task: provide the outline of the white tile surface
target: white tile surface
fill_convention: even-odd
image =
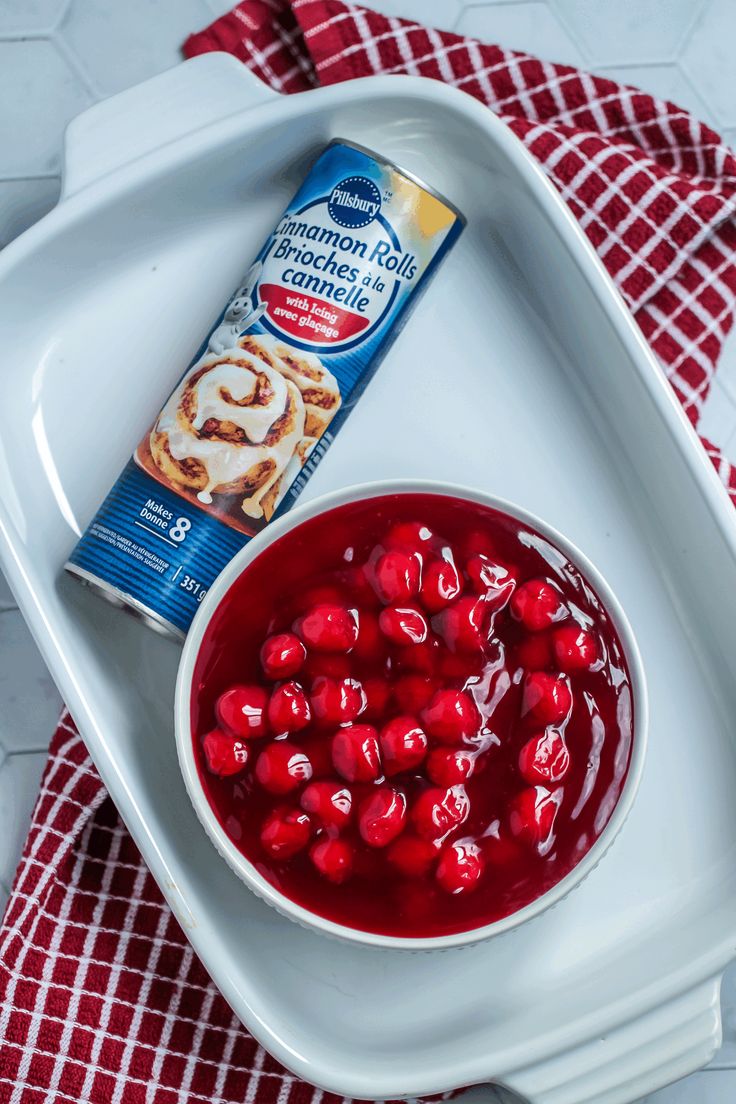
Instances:
[[[733,58],[735,10],[734,0],[709,0],[682,51],[682,62],[694,83],[713,110],[721,125],[732,127],[736,126],[736,87]]]
[[[647,1096],[642,1100],[640,1104],[731,1104],[736,1090],[736,1077],[723,1075],[711,1070],[706,1070],[658,1092]]]
[[[405,0],[380,0],[369,5],[387,15],[393,15],[422,22],[430,22],[435,27],[445,30],[451,30],[463,10],[469,6],[460,0]],[[433,18],[428,19],[428,13],[431,9]]]
[[[466,8],[455,25],[457,31],[519,51],[529,52],[549,61],[580,66],[585,64],[582,52],[548,4],[539,0],[523,0],[519,3]]]
[[[648,64],[674,60],[705,0],[623,0],[549,0],[551,6],[562,18],[571,32],[579,41],[589,61],[596,66],[600,65],[641,63]]]
[[[21,177],[58,173],[60,166],[60,138],[68,121],[92,103],[92,97],[53,40],[41,39],[20,39],[0,43],[0,178]]]
[[[46,747],[63,705],[61,699],[34,644],[19,610],[11,609],[0,613],[0,653],[5,661],[0,664],[0,743],[7,753],[41,751]]]
[[[182,39],[228,9],[235,0],[0,0],[0,247],[42,215],[57,197],[62,130],[68,120],[92,101],[177,64]],[[733,56],[736,33],[736,0],[477,0],[372,0],[378,10],[424,21],[555,60],[580,64],[674,100],[708,121],[718,121],[732,145],[736,144],[736,83]],[[0,577],[0,905],[11,880],[37,790],[46,746],[60,702],[22,623],[6,584]],[[648,1097],[647,1104],[729,1104],[736,1099],[736,966],[723,981],[724,1045],[710,1070]],[[718,382],[706,407],[703,429],[736,461],[736,332],[726,343]],[[498,1092],[483,1086],[464,1094],[464,1104],[489,1104],[500,1099]]]
[[[179,48],[184,39],[194,30],[201,29],[211,21],[212,13],[202,0],[111,0],[73,0],[61,27],[61,35],[81,63],[93,86],[101,94],[109,94],[141,81],[178,63],[181,59]]]
[[[6,2],[0,3],[0,35],[39,33],[52,31],[57,24],[67,5],[68,0],[20,0],[20,2]]]
[[[12,880],[17,862],[17,856],[27,833],[45,761],[45,754],[41,752],[10,755],[0,771],[0,879],[8,888]]]
[[[214,18],[216,18],[230,11],[233,6],[231,0],[203,0]]]

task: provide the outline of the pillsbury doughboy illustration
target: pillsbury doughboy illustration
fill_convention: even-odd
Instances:
[[[237,289],[224,314],[222,320],[210,337],[208,347],[211,352],[219,354],[236,346],[238,337],[250,326],[259,319],[266,309],[267,304],[261,303],[254,310],[251,300],[253,290],[260,276],[263,265],[260,261],[252,265],[247,273],[243,284]]]

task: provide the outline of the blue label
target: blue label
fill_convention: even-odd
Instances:
[[[131,459],[70,558],[70,562],[113,586],[185,633],[200,603],[221,570],[249,539],[246,535],[224,525],[215,517],[188,505],[181,497],[154,481]]]
[[[357,147],[335,142],[320,157],[256,258],[191,364],[70,557],[70,564],[109,584],[184,633],[212,582],[232,556],[273,518],[290,508],[330,445],[404,321],[408,310],[463,227],[460,218],[443,202],[397,171]]]

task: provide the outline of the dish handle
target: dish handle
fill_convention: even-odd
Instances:
[[[699,1069],[710,1061],[721,1044],[720,974],[651,1011],[635,1018],[614,1031],[599,1035],[579,1046],[503,1079],[503,1085],[529,1104],[627,1104]]]
[[[278,98],[278,94],[251,73],[245,65],[229,54],[215,52],[193,58],[161,74],[96,104],[72,120],[65,133],[61,202],[116,169],[187,134],[239,112]]]

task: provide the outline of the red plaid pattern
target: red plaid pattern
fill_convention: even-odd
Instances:
[[[287,93],[379,72],[421,74],[462,88],[498,113],[542,165],[581,224],[635,316],[693,424],[697,427],[724,339],[732,324],[736,283],[736,160],[716,134],[674,105],[598,77],[333,0],[248,0],[184,45],[187,56],[219,48],[235,54],[276,90]],[[291,1076],[263,1051],[239,1024],[194,955],[112,805],[68,716],[55,734],[25,849],[0,934],[0,1104],[36,1104],[52,1100],[101,1104],[236,1104],[316,1104],[325,1095]],[[710,442],[703,444],[736,503],[736,471]]]

